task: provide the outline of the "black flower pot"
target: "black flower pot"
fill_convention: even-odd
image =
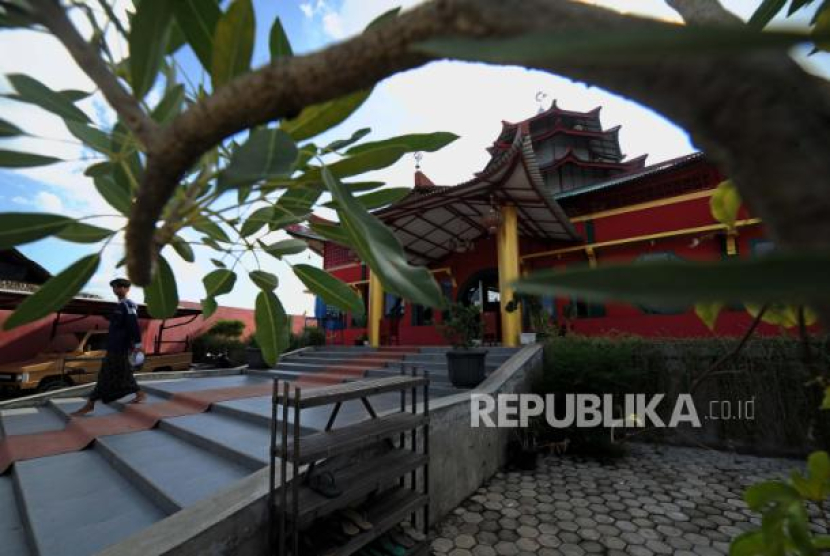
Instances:
[[[264,369],[269,367],[263,357],[260,348],[246,348],[246,361],[249,368],[256,369]]]
[[[484,380],[486,371],[485,362],[487,350],[465,349],[463,350],[453,350],[446,353],[450,381],[456,388],[473,388],[479,384]]]

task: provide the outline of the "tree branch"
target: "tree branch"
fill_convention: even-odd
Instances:
[[[119,115],[126,125],[146,148],[150,149],[158,132],[158,125],[143,111],[138,102],[118,81],[92,46],[87,43],[70,21],[64,8],[56,0],[28,0],[35,10],[34,15],[64,46],[79,66],[99,88],[111,106]]]
[[[609,89],[656,109],[689,131],[694,141],[737,183],[744,200],[768,227],[769,235],[783,248],[830,249],[830,197],[826,194],[830,167],[830,101],[823,85],[798,67],[785,52],[742,55],[698,57],[668,54],[655,63],[619,60],[538,64],[533,66]],[[272,120],[294,115],[305,106],[325,101],[368,87],[390,75],[423,65],[431,59],[414,51],[413,46],[428,39],[449,36],[489,38],[544,31],[554,37],[561,32],[604,33],[665,31],[671,24],[621,14],[581,3],[543,0],[435,0],[403,14],[383,26],[313,54],[286,59],[239,77],[179,115],[149,150],[144,181],[136,199],[127,232],[129,276],[140,285],[148,284],[157,247],[152,240],[159,215],[181,177],[202,153],[234,133]],[[820,309],[823,320],[830,323],[830,310]],[[681,10],[688,1],[672,0]]]
[[[687,24],[704,25],[743,25],[743,21],[733,13],[728,11],[720,4],[718,0],[665,0],[668,5],[680,14],[683,19]]]

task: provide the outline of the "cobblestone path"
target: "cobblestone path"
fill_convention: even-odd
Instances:
[[[592,554],[649,556],[654,554],[697,555],[702,556],[727,554],[730,540],[747,529],[758,527],[761,519],[743,503],[742,494],[746,486],[763,479],[787,476],[791,469],[801,466],[800,461],[735,455],[703,449],[642,445],[633,445],[627,456],[606,465],[573,456],[545,456],[535,471],[499,473],[434,528],[433,551],[440,556],[544,556]],[[828,524],[821,519],[817,508],[811,508],[813,531],[824,533]]]

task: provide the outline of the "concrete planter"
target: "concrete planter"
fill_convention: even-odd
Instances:
[[[448,365],[449,378],[453,385],[459,388],[471,388],[475,387],[483,381],[486,375],[485,358],[488,350],[472,349],[464,350],[453,350],[446,353]]]
[[[529,345],[537,342],[537,333],[533,332],[528,333],[520,333],[520,345]]]

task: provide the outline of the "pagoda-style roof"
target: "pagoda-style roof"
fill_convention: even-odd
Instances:
[[[493,207],[508,204],[516,206],[519,214],[519,231],[522,236],[548,240],[576,241],[580,239],[566,215],[546,189],[537,163],[531,140],[522,130],[518,130],[509,149],[499,159],[469,181],[452,187],[417,188],[399,202],[373,213],[391,228],[415,264],[425,264],[440,260],[453,252],[453,243],[477,240],[489,233],[482,221]]]

